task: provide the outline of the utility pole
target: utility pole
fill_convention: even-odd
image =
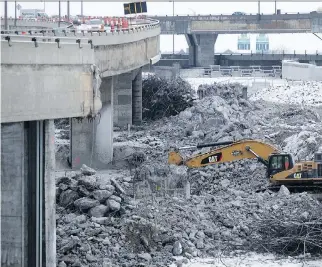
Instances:
[[[276,2],[278,1],[275,0],[275,16],[277,13],[277,3]]]
[[[70,1],[67,1],[67,18],[69,22],[70,19]]]
[[[14,24],[15,28],[17,25],[16,26],[17,16],[17,5],[15,0],[15,17]]]
[[[82,25],[84,23],[83,14],[83,1],[81,1],[81,17]]]
[[[61,1],[59,1],[59,16],[58,27],[60,27],[61,15]]]
[[[173,56],[175,53],[175,40],[174,42],[175,36],[175,27],[173,27]],[[173,1],[173,25],[175,25],[174,16],[174,0]]]
[[[258,1],[258,13],[260,16],[260,1]]]
[[[5,30],[8,30],[8,20],[7,5],[7,1],[5,1],[4,4],[4,11],[5,11],[4,15],[5,19],[4,17],[5,21],[5,25],[3,26],[5,26]]]

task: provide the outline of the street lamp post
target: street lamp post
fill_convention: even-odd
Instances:
[[[67,1],[67,19],[69,22],[70,18],[70,1]]]
[[[175,36],[175,26],[173,29],[173,56],[175,53],[175,40],[174,42]],[[174,0],[173,1],[173,25],[175,25],[174,18]]]
[[[277,3],[276,2],[278,1],[275,1],[275,16],[277,13]]]
[[[5,25],[5,30],[8,30],[8,20],[7,5],[7,1],[5,1],[4,4],[4,12],[5,24],[4,27]]]
[[[61,1],[59,1],[59,16],[58,27],[60,27],[61,15]]]
[[[15,28],[17,25],[16,26],[17,16],[17,5],[15,0],[15,17],[14,24]]]
[[[84,23],[83,14],[83,1],[81,1],[81,17],[82,23]]]

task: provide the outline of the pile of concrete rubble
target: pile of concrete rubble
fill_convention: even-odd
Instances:
[[[287,224],[296,221],[310,222],[313,218],[322,217],[321,204],[314,196],[307,193],[292,194],[284,187],[277,193],[268,191],[260,193],[254,192],[268,183],[263,166],[255,160],[248,160],[209,166],[204,168],[188,170],[183,167],[167,166],[167,153],[170,147],[231,140],[238,140],[243,138],[258,139],[273,144],[286,152],[291,152],[301,159],[310,159],[316,151],[322,148],[322,128],[320,111],[311,107],[298,107],[268,103],[263,101],[251,102],[241,96],[242,87],[237,84],[231,85],[214,84],[207,92],[212,92],[178,115],[150,123],[130,132],[117,132],[115,139],[115,157],[125,157],[118,152],[118,147],[125,147],[129,157],[134,154],[145,155],[133,172],[125,168],[106,176],[106,172],[99,173],[83,165],[82,171],[68,173],[63,177],[57,178],[57,246],[59,266],[167,266],[179,255],[184,258],[177,262],[178,266],[194,257],[203,257],[215,256],[220,253],[246,249],[259,251],[258,241],[261,236],[259,225],[263,224],[269,215]],[[163,179],[168,179],[172,187],[161,197],[149,187],[145,196],[140,198],[134,198],[136,181],[148,180],[153,186]],[[178,185],[178,180],[187,179],[191,182],[191,198],[187,200],[178,195],[173,197],[173,192],[183,185]],[[185,152],[189,154],[207,152],[206,148],[196,151]]]

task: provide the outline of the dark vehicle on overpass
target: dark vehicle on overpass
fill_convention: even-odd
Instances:
[[[239,16],[243,16],[247,14],[245,12],[241,12],[237,11],[239,12],[235,12],[231,15]]]

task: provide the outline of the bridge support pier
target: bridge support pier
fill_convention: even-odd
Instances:
[[[132,123],[136,125],[140,125],[142,122],[142,68],[141,68],[137,71],[137,75],[136,72],[133,74],[136,74],[133,81],[132,82]]]
[[[18,122],[1,124],[1,243],[1,267],[24,267],[29,266],[42,267],[40,266],[52,267],[56,266],[56,229],[55,206],[55,161],[54,124],[53,120],[47,120],[43,121]]]
[[[113,126],[123,127],[134,124],[140,124],[142,121],[142,68],[130,72],[111,77],[103,78],[100,90],[101,94],[102,108],[99,115],[93,120],[72,118],[71,123],[70,158],[69,158],[72,168],[78,169],[83,164],[99,169],[105,169],[108,164],[113,160]]]
[[[102,107],[97,117],[93,120],[85,119],[80,120],[76,118],[72,118],[70,122],[70,134],[71,138],[70,143],[70,162],[73,168],[80,168],[83,163],[94,168],[102,169],[107,167],[105,166],[112,161],[113,155],[113,90],[115,77],[109,77],[107,78],[103,78],[100,88],[101,95]]]
[[[142,120],[142,67],[133,71],[119,75],[115,76],[114,93],[114,126],[123,127],[129,125],[136,124],[141,124]]]
[[[214,48],[216,40],[217,40],[218,34],[187,34],[185,35],[189,48],[189,66],[194,67],[207,67],[214,64],[214,55],[215,51]]]

